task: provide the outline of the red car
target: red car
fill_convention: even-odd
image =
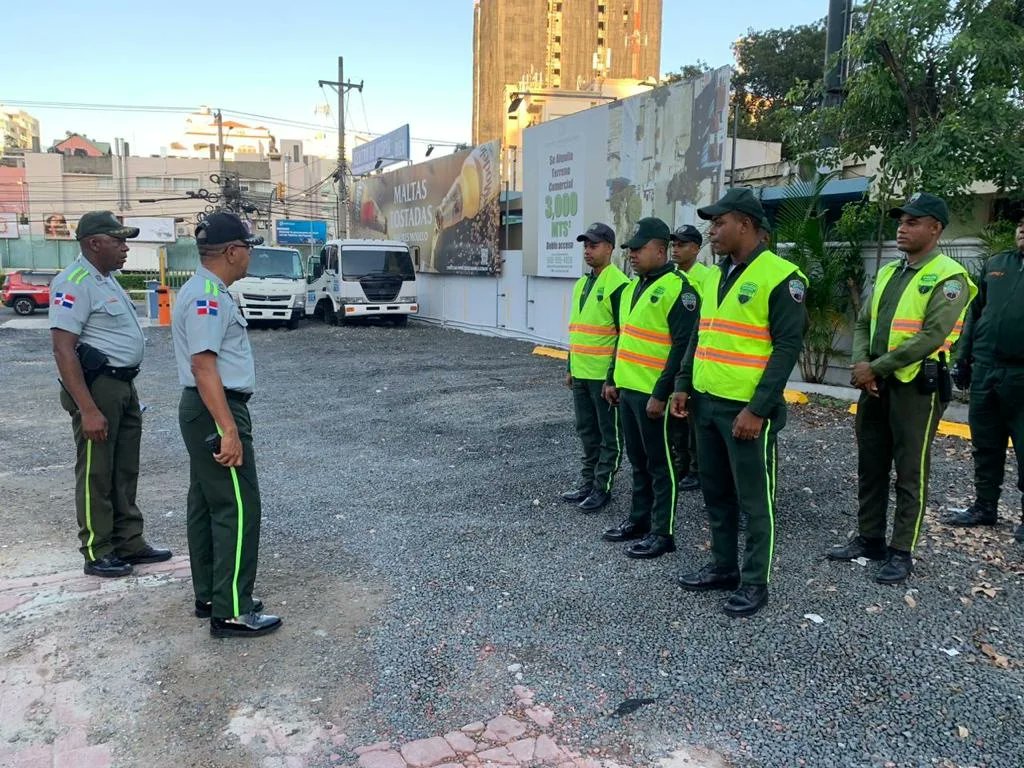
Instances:
[[[60,271],[36,269],[37,270],[20,270],[7,273],[4,278],[2,289],[2,301],[5,306],[12,307],[18,315],[30,315],[37,309],[47,309],[50,301],[49,285]]]

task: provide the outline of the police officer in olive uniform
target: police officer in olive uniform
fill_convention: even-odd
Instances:
[[[672,418],[668,420],[671,455],[675,473],[678,480],[678,489],[682,491],[700,490],[700,485],[695,435],[695,431],[690,429],[689,421],[685,419]],[[683,225],[675,230],[670,237],[672,259],[678,270],[684,273],[691,284],[701,293],[703,283],[710,271],[709,267],[697,261],[697,256],[703,244],[703,238],[699,230],[693,225]]]
[[[626,549],[627,556],[635,558],[654,558],[675,550],[674,533],[676,498],[676,478],[669,455],[666,404],[671,394],[674,376],[699,315],[700,299],[697,290],[667,257],[670,230],[662,220],[652,217],[641,219],[631,239],[623,246],[629,249],[631,265],[638,276],[624,289],[620,303],[620,333],[615,354],[603,393],[610,404],[619,407],[626,449],[633,470],[633,490],[630,516],[617,526],[604,532],[603,539],[614,542],[642,539]]]
[[[227,286],[246,275],[252,247],[264,241],[251,235],[245,224],[234,213],[220,212],[211,215],[195,229],[202,264],[177,294],[172,331],[179,380],[184,387],[179,406],[179,426],[190,457],[190,481],[187,506],[187,529],[197,616],[211,616],[210,633],[217,637],[252,637],[272,632],[282,624],[279,617],[261,613],[262,604],[251,597],[257,568],[261,507],[248,403],[255,386],[254,362],[243,317],[227,291]]]
[[[49,320],[53,349],[62,387],[60,398],[62,407],[71,414],[76,450],[76,507],[85,574],[106,577],[129,576],[135,564],[162,562],[171,557],[171,551],[150,546],[143,537],[143,518],[136,502],[142,422],[138,396],[133,382],[143,359],[145,339],[132,302],[113,274],[124,266],[129,248],[125,240],[139,236],[139,229],[123,226],[110,211],[92,211],[81,216],[76,235],[82,249],[79,257],[52,281]]]
[[[1003,481],[1008,439],[1012,439],[1018,468],[1018,488],[1024,493],[1024,214],[1016,227],[1016,251],[1001,252],[987,260],[982,272],[978,296],[970,305],[963,335],[957,349],[957,362],[953,370],[954,381],[963,389],[970,387],[969,420],[972,435],[976,500],[967,510],[956,513],[943,522],[957,526],[996,525],[997,507]],[[1024,512],[1013,534],[1017,542],[1024,543]]]
[[[615,474],[620,466],[622,447],[618,410],[601,397],[604,381],[613,357],[619,328],[618,321],[620,295],[629,280],[612,261],[616,233],[608,226],[599,222],[592,225],[576,239],[584,244],[584,261],[592,270],[578,280],[573,288],[569,333],[570,346],[566,384],[572,389],[577,433],[584,451],[581,484],[575,489],[561,494],[564,501],[575,502],[584,513],[596,511],[609,502]]]
[[[967,307],[977,290],[963,266],[938,251],[938,244],[950,216],[945,202],[936,196],[918,192],[902,206],[890,210],[890,216],[900,220],[896,241],[905,258],[884,265],[877,276],[871,300],[865,304],[854,330],[852,384],[861,389],[855,424],[858,443],[858,532],[847,544],[834,547],[827,553],[831,560],[850,560],[861,557],[885,562],[874,579],[882,584],[901,584],[913,570],[912,553],[918,540],[926,506],[931,445],[939,421],[951,396],[945,357],[960,335]],[[885,541],[891,465],[896,464],[896,506],[888,549]]]
[[[671,409],[673,417],[692,419],[697,438],[701,484],[712,535],[712,564],[680,578],[680,585],[689,590],[735,590],[722,607],[733,617],[755,614],[767,601],[775,537],[775,494],[777,463],[777,436],[787,420],[783,391],[798,358],[806,325],[805,295],[808,281],[796,266],[764,247],[761,232],[767,220],[761,205],[749,189],[731,189],[716,204],[697,210],[702,219],[711,220],[710,239],[715,252],[725,257],[705,281],[700,325],[688,349],[677,379]],[[747,517],[746,552],[740,569],[737,539],[741,512]]]

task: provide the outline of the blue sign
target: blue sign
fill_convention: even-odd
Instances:
[[[305,244],[309,245],[325,243],[327,239],[327,223],[323,221],[295,220],[277,220],[276,225],[276,242],[280,245]]]
[[[352,156],[351,171],[353,175],[360,175],[374,170],[378,167],[382,167],[410,159],[410,132],[409,123],[398,129],[352,149]]]

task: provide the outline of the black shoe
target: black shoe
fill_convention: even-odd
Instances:
[[[605,506],[611,499],[610,494],[599,490],[594,490],[582,501],[576,506],[584,512],[593,512]]]
[[[960,527],[993,526],[997,524],[997,506],[990,502],[983,502],[979,500],[966,509],[959,510],[942,519],[943,524]]]
[[[119,558],[116,555],[110,554],[92,561],[87,561],[84,565],[84,573],[87,575],[112,578],[130,576],[133,571],[132,565]]]
[[[225,638],[230,637],[255,637],[273,632],[281,626],[282,621],[278,616],[252,611],[234,619],[224,619],[210,618],[210,634],[215,637]]]
[[[710,563],[697,571],[682,575],[677,581],[682,588],[692,591],[725,590],[735,590],[739,585],[740,580],[739,571],[722,569]]]
[[[906,580],[913,570],[913,563],[911,553],[899,550],[892,550],[889,558],[876,575],[875,581],[884,584],[900,584]]]
[[[607,541],[616,542],[639,539],[647,535],[649,528],[633,522],[628,518],[615,527],[608,529],[603,533],[602,538]]]
[[[196,617],[205,619],[211,617],[212,613],[212,603],[206,602],[206,603],[196,600],[194,613]],[[261,613],[264,607],[263,601],[254,598],[253,603],[252,612],[257,613]]]
[[[631,558],[638,559],[651,559],[659,557],[664,554],[677,551],[673,536],[650,533],[640,541],[626,548],[626,555]]]
[[[155,548],[147,544],[142,550],[133,554],[121,556],[120,559],[127,563],[135,565],[142,564],[148,564],[162,562],[169,560],[172,556],[172,552],[168,549],[161,549]]]
[[[701,486],[699,475],[692,473],[688,473],[678,482],[678,490],[683,491],[692,491],[699,490]]]
[[[725,602],[722,607],[725,613],[736,617],[751,616],[768,602],[768,590],[766,585],[746,585],[738,588]]]
[[[591,493],[593,489],[592,485],[588,484],[561,494],[562,501],[578,503],[586,499]]]
[[[861,557],[877,561],[886,560],[890,555],[883,539],[871,539],[858,535],[851,538],[847,544],[832,547],[827,553],[827,558],[831,560],[842,561],[854,560]]]

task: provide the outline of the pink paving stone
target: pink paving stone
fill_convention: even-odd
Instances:
[[[477,721],[463,726],[460,730],[465,733],[476,734],[483,732],[485,728],[485,724],[481,721]]]
[[[548,764],[553,764],[565,760],[565,754],[550,736],[546,735],[540,735],[536,740],[534,755],[535,760]]]
[[[34,746],[18,751],[0,751],[0,765],[13,768],[53,768],[53,755],[49,748],[41,746]]]
[[[88,746],[88,740],[85,728],[81,727],[72,727],[67,733],[54,741],[53,748],[54,753],[65,752],[83,748]]]
[[[510,752],[519,762],[524,764],[529,762],[533,759],[535,748],[535,739],[531,738],[526,738],[510,743],[507,747]]]
[[[458,753],[471,753],[475,751],[476,747],[476,742],[464,733],[460,732],[452,732],[445,735],[444,738],[451,747]]]
[[[342,758],[341,754],[335,753],[330,753],[329,758],[332,762],[336,762],[340,761]]]
[[[526,725],[522,722],[506,715],[501,715],[489,721],[486,729],[483,734],[483,738],[493,741],[503,743],[511,741],[520,737],[527,729]]]
[[[463,764],[455,762],[456,763],[452,763],[444,763],[435,767],[438,768],[464,768]]]
[[[484,764],[491,763],[495,763],[501,765],[516,765],[518,761],[509,751],[507,748],[502,746],[480,752],[477,756]]]
[[[530,718],[537,725],[542,728],[546,728],[550,726],[554,719],[554,714],[552,710],[543,706],[537,706],[529,708],[525,712],[526,716]]]
[[[53,760],[53,768],[110,768],[111,764],[110,748],[105,745],[95,745],[67,752],[55,754]]]
[[[0,595],[0,613],[7,612],[28,601],[32,598],[26,595]]]
[[[377,751],[385,751],[391,749],[391,744],[387,741],[379,742],[373,744],[356,747],[353,752],[358,756],[360,756],[368,752]]]
[[[358,761],[361,768],[406,768],[405,762],[397,751],[390,750],[383,751],[372,751],[361,754]]]
[[[534,692],[525,686],[521,685],[517,685],[513,686],[513,694],[519,699],[531,699],[535,696]]]
[[[411,742],[402,746],[400,750],[403,758],[413,768],[426,768],[456,757],[455,752],[445,739],[440,737],[432,737]]]

